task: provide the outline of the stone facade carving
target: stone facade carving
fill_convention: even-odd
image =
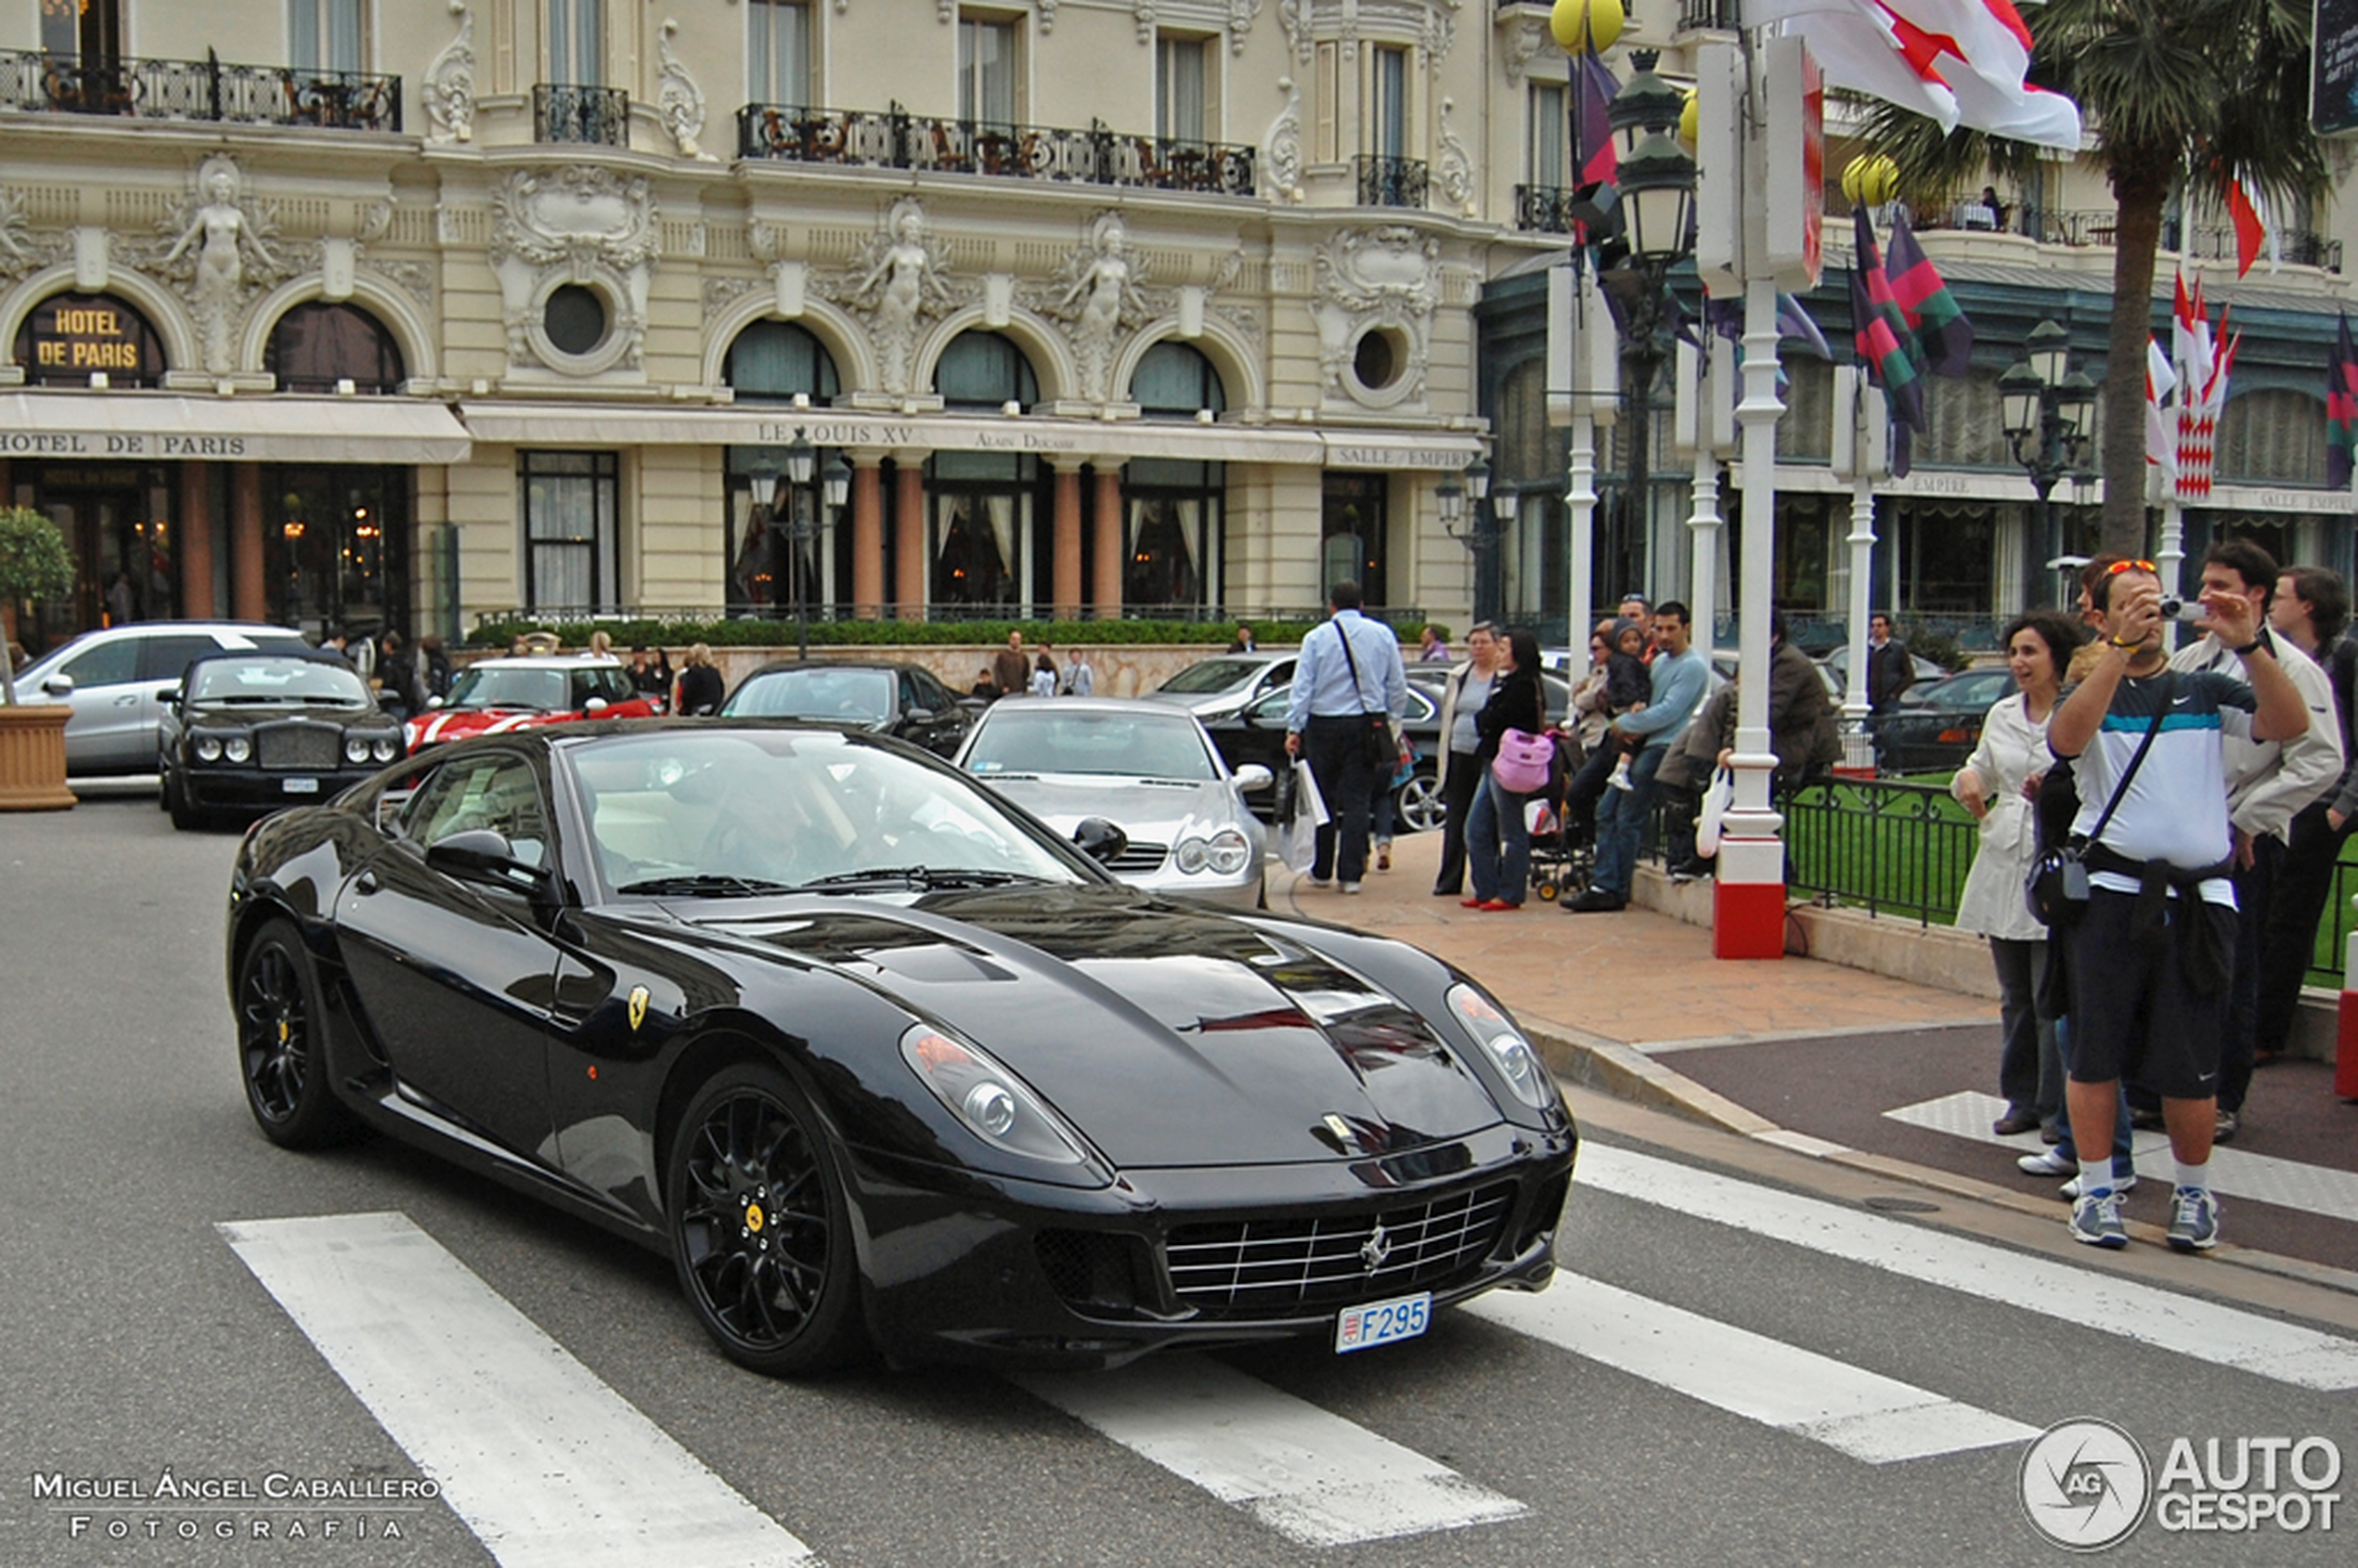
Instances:
[[[1555,47],[1547,19],[1526,15],[1501,12],[1498,20],[1504,32],[1503,61],[1509,82],[1521,82],[1532,60],[1543,52]]]
[[[1232,55],[1242,56],[1246,41],[1263,0],[1134,0],[1132,10],[1137,37],[1140,44],[1153,44],[1159,28],[1164,21],[1210,32],[1223,30],[1224,23]]]
[[[1258,160],[1266,196],[1292,202],[1303,201],[1301,93],[1295,82],[1288,76],[1278,81],[1279,90],[1286,94],[1286,104],[1264,135]]]
[[[430,126],[426,140],[430,143],[470,142],[474,110],[474,58],[472,43],[472,12],[465,0],[450,0],[449,11],[460,19],[458,35],[435,56],[421,83],[420,91]]]
[[[881,225],[849,269],[822,288],[864,318],[877,355],[882,391],[896,395],[911,394],[914,352],[922,322],[943,315],[959,303],[959,294],[948,279],[947,246],[928,230],[924,206],[915,197],[902,197],[893,203]]]
[[[575,375],[595,373],[619,363],[637,369],[642,361],[648,287],[659,252],[657,206],[646,179],[603,168],[577,165],[553,169],[514,170],[496,191],[496,219],[488,253],[500,285],[510,362],[520,367],[537,361]],[[609,317],[607,336],[589,354],[570,355],[551,344],[541,325],[549,295],[565,283],[587,287],[601,296]]]
[[[1474,217],[1479,210],[1475,196],[1475,179],[1469,151],[1451,123],[1455,101],[1446,96],[1441,99],[1437,136],[1439,154],[1434,172],[1445,201],[1466,218]]]
[[[1438,241],[1404,226],[1346,230],[1331,238],[1315,252],[1313,296],[1309,307],[1318,330],[1322,376],[1327,394],[1369,408],[1389,408],[1421,398],[1428,369],[1432,323],[1442,292]],[[1378,386],[1363,382],[1354,364],[1365,335],[1379,330],[1387,333],[1396,349],[1392,373]]]
[[[1461,0],[1279,0],[1279,17],[1296,58],[1306,66],[1314,58],[1318,42],[1338,42],[1343,60],[1354,59],[1363,36],[1380,41],[1414,38],[1435,62],[1446,57],[1453,45]]]
[[[666,18],[657,41],[661,71],[656,98],[659,115],[680,155],[707,163],[719,160],[702,149],[697,142],[707,117],[704,94],[673,51],[670,41],[679,27],[677,19]]]
[[[739,277],[708,277],[703,281],[702,301],[706,316],[710,317],[717,314],[758,286],[758,279]]]
[[[236,371],[237,327],[247,305],[255,294],[292,273],[293,258],[273,252],[278,228],[275,209],[249,201],[239,164],[227,153],[216,153],[203,161],[177,213],[163,226],[170,238],[154,256],[150,269],[176,283],[189,302],[199,333],[203,369],[218,377]]]
[[[1029,301],[1041,314],[1065,323],[1073,348],[1082,398],[1102,403],[1109,398],[1111,370],[1121,342],[1155,313],[1142,287],[1146,264],[1130,251],[1126,226],[1119,214],[1108,211],[1092,219],[1085,241],[1068,253],[1047,284],[1032,293]]]
[[[19,193],[0,188],[0,277],[19,278],[64,260],[71,252],[71,239],[63,233],[37,234],[31,229],[26,199]]]
[[[422,306],[431,309],[434,304],[433,269],[428,264],[417,261],[391,261],[371,259],[367,264],[369,270],[386,278],[406,292]]]

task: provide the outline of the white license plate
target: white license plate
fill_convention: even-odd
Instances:
[[[320,783],[317,777],[300,776],[284,778],[281,782],[282,792],[291,795],[315,795],[319,792]]]
[[[1338,1354],[1419,1336],[1424,1333],[1430,1323],[1432,1301],[1429,1291],[1408,1296],[1344,1309],[1339,1316],[1335,1348]]]

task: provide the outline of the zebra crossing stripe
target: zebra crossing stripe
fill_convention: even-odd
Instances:
[[[1206,1357],[1187,1355],[1149,1360],[1109,1373],[1018,1375],[1011,1380],[1120,1444],[1295,1541],[1315,1548],[1363,1543],[1495,1522],[1522,1514],[1526,1505],[1480,1486],[1437,1462]]]
[[[2040,1430],[1846,1364],[1591,1279],[1560,1271],[1550,1289],[1537,1296],[1492,1292],[1466,1305],[1464,1311],[1727,1411],[1814,1441],[1868,1463],[1880,1464],[2025,1442]]]
[[[2260,1315],[1811,1198],[1696,1170],[1643,1153],[1587,1142],[1579,1155],[1575,1184],[1808,1249],[1988,1301],[2300,1387],[2328,1392],[2358,1388],[2358,1342]]]
[[[816,1562],[811,1552],[612,1390],[403,1214],[366,1213],[222,1224],[215,1228],[390,1435],[440,1487],[442,1497],[503,1568],[790,1568]]]

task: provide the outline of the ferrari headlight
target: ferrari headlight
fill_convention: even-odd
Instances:
[[[1081,1164],[1086,1159],[1078,1137],[1016,1076],[978,1047],[952,1038],[928,1025],[913,1025],[900,1039],[901,1055],[921,1080],[978,1137],[1002,1150],[1056,1164]]]
[[[1497,1007],[1471,987],[1463,983],[1452,988],[1446,998],[1449,1008],[1510,1084],[1518,1097],[1535,1108],[1545,1109],[1561,1103],[1558,1093],[1535,1050]]]
[[[228,736],[223,743],[223,752],[227,760],[233,763],[243,764],[252,758],[252,745],[250,737],[243,734]]]
[[[370,747],[371,758],[378,763],[387,763],[394,760],[400,755],[401,747],[400,738],[394,736],[381,736],[372,741]]]
[[[1246,869],[1250,854],[1249,842],[1242,832],[1231,827],[1215,834],[1209,843],[1209,858],[1211,870],[1224,875],[1235,875]]]
[[[209,763],[218,761],[222,756],[223,748],[220,738],[211,734],[201,734],[194,738],[193,748],[198,760]]]
[[[1186,837],[1179,842],[1173,853],[1173,863],[1183,875],[1196,875],[1205,870],[1209,862],[1210,851],[1208,844],[1199,837]]]
[[[367,736],[349,733],[344,740],[343,752],[346,761],[356,764],[366,763],[369,755],[369,743]]]

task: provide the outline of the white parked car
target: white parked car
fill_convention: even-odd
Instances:
[[[223,650],[304,648],[309,644],[292,628],[259,623],[151,620],[86,632],[32,660],[14,677],[19,702],[62,704],[72,709],[65,732],[68,771],[73,775],[157,772],[164,696],[177,688],[191,659]]]

